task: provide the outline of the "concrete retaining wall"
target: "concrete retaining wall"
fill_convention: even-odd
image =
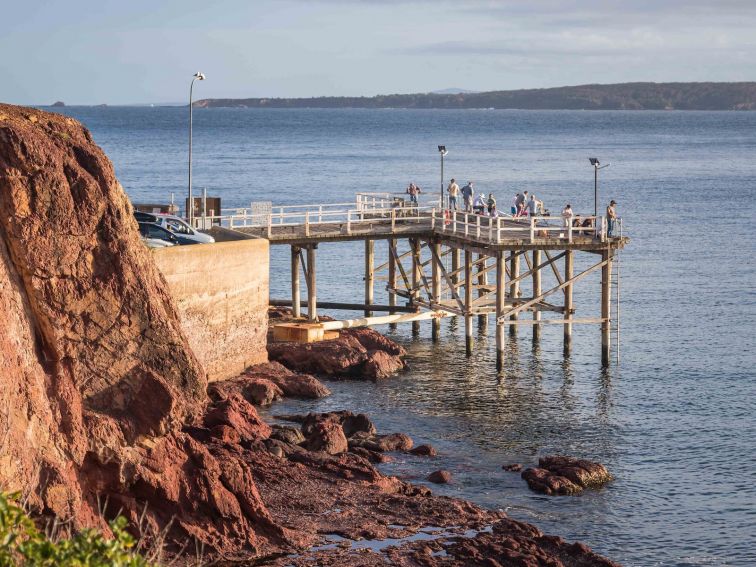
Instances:
[[[267,361],[266,343],[269,290],[269,243],[262,238],[210,244],[182,246],[153,250],[156,262],[166,279],[178,307],[184,330],[195,353],[207,371],[210,381],[236,376],[248,366]]]

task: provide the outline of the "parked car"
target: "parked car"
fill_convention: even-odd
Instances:
[[[193,228],[181,218],[175,215],[146,213],[135,210],[134,214],[137,221],[139,222],[156,224],[172,232],[181,238],[194,241],[196,243],[211,243],[215,242],[214,238]]]
[[[171,247],[176,245],[176,243],[160,239],[155,238],[151,238],[142,236],[142,240],[148,248],[162,248]]]
[[[145,238],[162,240],[175,244],[183,245],[198,244],[198,242],[190,238],[186,238],[156,224],[140,222],[139,225],[140,234]]]

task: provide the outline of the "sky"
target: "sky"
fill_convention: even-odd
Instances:
[[[304,97],[328,95],[367,96],[378,94],[428,92],[451,87],[479,91],[638,81],[756,81],[756,0],[600,0],[536,0],[516,2],[507,0],[97,0],[0,0],[0,101],[21,104],[120,104],[186,102],[192,74],[201,70],[208,79],[195,87],[195,98]]]

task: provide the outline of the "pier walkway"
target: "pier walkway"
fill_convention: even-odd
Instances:
[[[611,343],[619,340],[619,265],[617,254],[628,242],[619,219],[614,234],[609,236],[605,217],[578,215],[588,226],[566,226],[562,218],[549,216],[514,218],[507,216],[494,217],[441,209],[438,200],[411,205],[402,196],[385,193],[360,193],[354,203],[278,206],[254,204],[248,209],[235,209],[214,217],[199,217],[195,223],[201,227],[213,224],[256,237],[266,238],[273,245],[291,246],[291,300],[276,303],[289,304],[298,318],[303,303],[300,297],[300,268],[306,282],[308,319],[317,322],[316,251],[321,243],[361,240],[365,243],[364,303],[329,305],[366,312],[364,319],[326,323],[328,329],[384,323],[432,321],[433,338],[438,338],[441,317],[460,316],[465,318],[467,353],[472,354],[472,316],[477,316],[483,325],[490,313],[496,317],[497,366],[503,364],[505,326],[514,334],[520,325],[532,326],[534,339],[539,339],[542,324],[563,324],[565,353],[569,353],[573,324],[584,323],[601,325],[602,361],[608,364]],[[573,286],[597,270],[601,270],[601,317],[574,318]],[[388,306],[376,306],[373,299],[376,280],[385,279],[389,298]],[[388,244],[388,260],[376,268],[374,241],[385,240]],[[575,273],[575,253],[598,255],[588,266]],[[373,317],[374,310],[388,310],[388,316]],[[545,313],[558,313],[558,318],[543,318]],[[399,307],[397,298],[405,299],[407,305]],[[614,288],[614,317],[611,303]],[[530,312],[529,320],[520,316]],[[554,296],[563,299],[553,304]]]

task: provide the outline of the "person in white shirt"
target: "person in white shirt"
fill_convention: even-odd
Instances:
[[[561,215],[563,219],[565,228],[571,225],[574,214],[570,204],[567,204],[562,211]]]

